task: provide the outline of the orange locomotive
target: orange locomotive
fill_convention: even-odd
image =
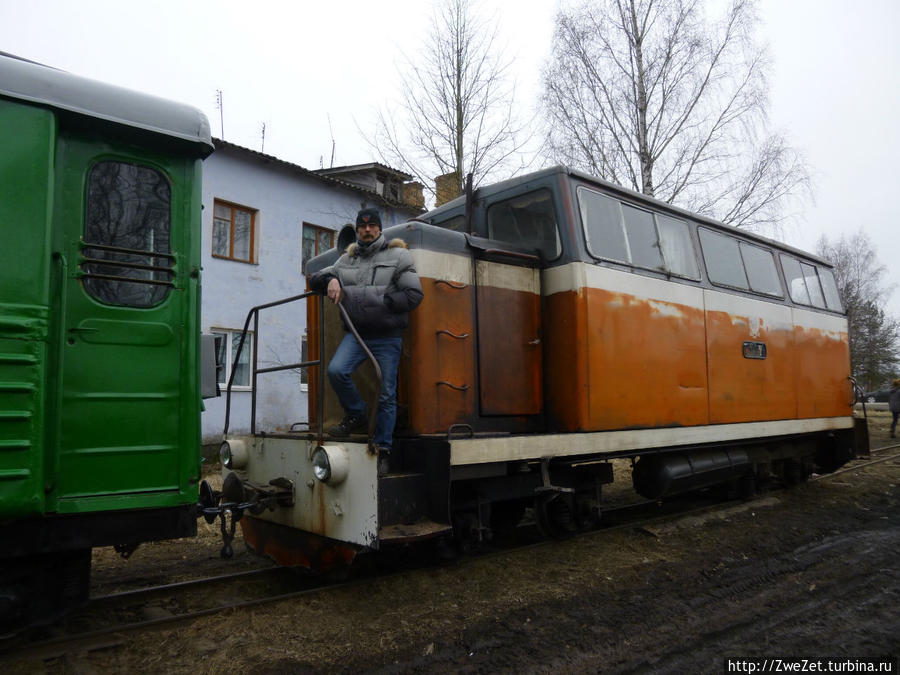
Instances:
[[[847,325],[829,263],[808,254],[692,214],[561,166],[485,187],[430,212],[421,219],[385,230],[385,238],[403,238],[413,255],[426,298],[411,316],[401,358],[398,424],[390,474],[379,478],[368,438],[326,439],[321,430],[342,413],[317,364],[310,368],[310,420],[319,420],[311,432],[226,437],[222,447],[226,468],[225,500],[243,505],[264,502],[272,508],[242,519],[245,541],[284,564],[327,567],[350,562],[358,551],[438,536],[471,542],[515,526],[528,506],[546,533],[559,537],[589,525],[600,513],[602,485],[612,481],[611,458],[633,458],[635,490],[650,499],[727,482],[749,492],[761,480],[773,476],[789,483],[840,466],[869,441],[853,416]],[[311,358],[326,364],[341,337],[337,308],[310,301],[308,306]],[[309,262],[307,274],[331,264],[340,253],[335,249]],[[373,397],[377,384],[371,372],[359,385]]]

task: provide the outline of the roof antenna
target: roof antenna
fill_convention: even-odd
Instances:
[[[264,153],[264,146],[265,138],[266,126],[265,122],[261,122],[261,153]]]
[[[327,114],[327,119],[328,119],[330,135],[331,135],[332,145],[331,156],[329,168],[333,168],[335,149],[335,142],[330,118],[330,114]]]
[[[220,110],[220,135],[224,141],[224,127],[223,104],[223,91],[220,89],[216,89],[216,108]]]

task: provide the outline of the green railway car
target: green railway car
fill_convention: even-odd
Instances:
[[[200,416],[199,365],[201,160],[213,150],[207,118],[194,108],[92,81],[0,53],[0,229],[4,239],[0,254],[0,635],[49,618],[87,598],[92,547],[115,545],[126,555],[140,542],[195,535],[199,472]]]

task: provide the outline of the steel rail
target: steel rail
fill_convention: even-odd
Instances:
[[[188,580],[155,586],[134,589],[98,596],[91,596],[85,609],[89,609],[96,603],[100,603],[128,598],[140,597],[142,595],[151,595],[170,590],[198,587],[208,584],[220,583],[225,581],[242,579],[255,576],[263,576],[267,574],[280,574],[289,568],[275,566],[271,567],[197,579]]]
[[[64,635],[20,646],[9,652],[0,654],[0,662],[36,656],[44,660],[57,658],[73,651],[83,652],[110,647],[108,639],[111,635],[136,632],[204,617],[232,610],[245,609],[271,603],[294,599],[328,590],[335,590],[360,586],[375,580],[390,578],[408,572],[404,571],[374,577],[370,576],[343,582],[327,582],[308,588],[276,595],[237,601],[183,613],[136,622],[116,624],[102,628],[71,635]],[[125,641],[119,639],[116,644]]]

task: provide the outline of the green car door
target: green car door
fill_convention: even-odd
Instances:
[[[57,231],[62,233],[59,294],[59,393],[55,495],[59,513],[175,504],[184,486],[186,454],[180,450],[197,425],[199,400],[189,400],[195,395],[196,313],[198,288],[190,269],[192,179],[194,162],[137,150],[132,146],[93,143],[89,137],[66,137],[58,143],[56,219]]]

